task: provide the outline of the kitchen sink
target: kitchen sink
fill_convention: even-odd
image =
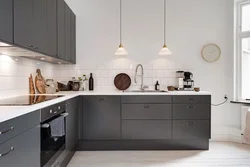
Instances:
[[[149,93],[166,93],[169,91],[161,90],[129,90],[124,92],[132,92],[130,93],[136,92]]]

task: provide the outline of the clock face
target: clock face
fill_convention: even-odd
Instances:
[[[202,56],[205,61],[210,62],[214,62],[216,61],[220,58],[221,54],[221,49],[215,44],[208,44],[204,46],[202,50]]]

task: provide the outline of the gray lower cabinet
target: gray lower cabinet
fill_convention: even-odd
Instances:
[[[40,128],[41,127],[37,126],[23,133],[0,145],[0,154],[2,155],[0,158],[0,166],[3,167],[40,167]]]
[[[170,120],[123,120],[122,123],[122,139],[132,139],[130,140],[137,139],[172,139],[172,121]]]
[[[210,121],[208,120],[174,120],[173,123],[173,139],[208,139],[210,136]]]
[[[83,104],[82,111],[82,136],[83,140],[107,140],[120,139],[121,135],[121,101],[120,96],[84,96],[83,99],[82,106]]]
[[[13,0],[0,0],[0,22],[2,23],[0,27],[0,41],[11,43],[13,43],[13,9]]]
[[[66,150],[69,151],[74,151],[76,145],[78,141],[78,130],[79,124],[78,126],[79,112],[79,100],[78,98],[74,98],[72,99],[67,101],[66,104],[66,111],[69,115],[66,118]]]

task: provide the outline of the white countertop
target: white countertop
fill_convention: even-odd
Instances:
[[[65,101],[78,96],[81,95],[211,95],[211,93],[209,92],[204,91],[198,92],[183,91],[163,92],[149,92],[151,93],[145,92],[124,92],[120,91],[112,92],[113,91],[105,92],[95,92],[97,91],[89,92],[81,91],[75,92],[72,91],[68,92],[59,92],[54,95],[64,95],[66,96],[62,97],[52,100],[44,102],[30,106],[0,106],[0,123],[17,117],[34,111],[47,107],[51,105]]]

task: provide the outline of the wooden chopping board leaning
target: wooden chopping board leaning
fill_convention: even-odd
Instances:
[[[41,94],[46,94],[46,83],[44,78],[41,73],[41,70],[39,69],[37,69],[37,75],[35,79],[35,84],[37,91]]]

